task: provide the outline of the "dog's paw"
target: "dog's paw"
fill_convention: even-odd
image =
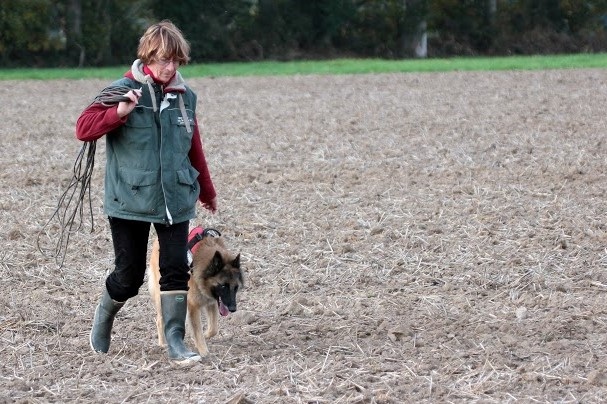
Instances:
[[[197,347],[198,354],[202,357],[205,357],[209,355],[209,351],[207,347]]]

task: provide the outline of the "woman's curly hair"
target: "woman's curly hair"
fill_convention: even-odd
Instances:
[[[190,59],[190,45],[185,39],[181,31],[169,20],[164,20],[150,26],[140,39],[137,52],[137,56],[145,65],[162,59],[175,61],[182,65],[187,64]]]

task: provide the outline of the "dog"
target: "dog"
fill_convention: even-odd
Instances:
[[[243,274],[240,261],[240,254],[235,255],[227,249],[224,239],[217,230],[209,229],[203,231],[199,226],[190,231],[190,241],[188,245],[188,254],[191,259],[191,270],[187,300],[188,309],[186,323],[198,352],[202,356],[208,355],[209,351],[205,340],[217,335],[218,329],[218,314],[225,317],[237,310],[236,296],[238,291],[244,286]],[[148,288],[156,310],[156,321],[159,346],[166,346],[160,299],[159,244],[158,240],[154,240],[148,270]],[[201,320],[203,310],[207,321],[207,330],[204,334]]]

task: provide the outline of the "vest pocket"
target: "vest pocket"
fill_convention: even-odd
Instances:
[[[154,117],[153,113],[137,106],[130,114],[122,129],[120,134],[114,141],[123,145],[126,149],[143,150],[157,150],[159,146],[157,132],[154,123]]]
[[[128,213],[138,213],[153,214],[158,213],[157,199],[159,196],[158,186],[159,182],[158,171],[142,170],[127,168],[122,168],[120,172],[124,180],[120,191],[116,194],[121,206],[121,209]]]
[[[193,167],[188,168],[177,171],[178,193],[177,192],[179,203],[178,212],[182,212],[189,209],[192,209],[195,205],[200,193],[200,186],[197,179],[198,179],[199,172]]]

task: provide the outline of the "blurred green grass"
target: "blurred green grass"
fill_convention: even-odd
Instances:
[[[284,75],[333,74],[405,73],[414,72],[479,71],[526,70],[589,68],[604,68],[607,64],[607,54],[583,54],[540,56],[484,57],[459,57],[455,58],[390,60],[376,59],[341,59],[314,61],[291,61],[285,62],[273,61],[255,62],[192,64],[181,67],[180,70],[185,77],[260,76]],[[130,66],[121,66],[97,68],[52,68],[40,69],[34,68],[0,69],[0,80],[21,80],[34,79],[41,80],[64,79],[104,79],[111,80],[121,76]]]

